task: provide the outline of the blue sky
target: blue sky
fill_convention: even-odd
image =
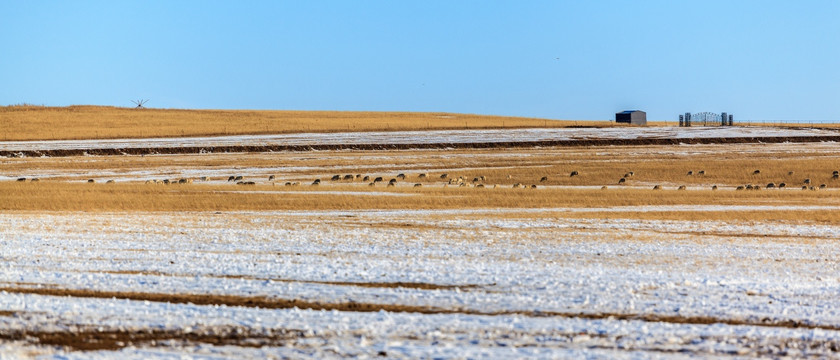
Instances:
[[[0,6],[0,105],[27,103],[61,106],[77,104],[132,106],[130,99],[150,99],[148,106],[163,108],[436,111],[573,119],[610,119],[617,110],[646,109],[650,120],[675,120],[679,113],[707,111],[735,113],[736,119],[840,121],[840,1],[712,0],[614,1],[27,1],[3,1]]]

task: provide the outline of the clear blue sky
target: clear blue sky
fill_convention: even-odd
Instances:
[[[149,99],[148,107],[173,108],[429,111],[544,117],[558,119],[610,119],[620,109],[644,109],[652,120],[675,120],[679,113],[706,111],[735,113],[737,119],[804,120],[840,120],[840,0],[791,1],[787,0],[525,1],[106,1],[2,1],[0,14],[0,105],[27,103],[61,106],[77,104],[132,106],[130,99]]]

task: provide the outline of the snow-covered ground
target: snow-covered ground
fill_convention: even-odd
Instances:
[[[0,358],[38,356],[68,358],[179,358],[183,355],[208,358],[325,357],[581,357],[602,358],[746,356],[840,357],[840,265],[833,255],[840,250],[838,226],[804,222],[741,223],[736,222],[563,218],[564,209],[504,210],[142,213],[0,213],[0,354]],[[173,335],[121,344],[115,349],[77,352],[36,343],[47,334],[92,333],[164,333]],[[769,210],[763,208],[717,206],[700,211]],[[212,334],[235,334],[226,341],[200,340]],[[339,307],[360,304],[372,311],[348,311]],[[698,209],[671,207],[657,211],[692,211]],[[788,211],[812,211],[811,207],[788,207]],[[625,208],[603,208],[596,211],[629,211]],[[283,306],[293,300],[308,306]],[[191,295],[191,301],[180,301],[178,295]]]
[[[33,151],[79,149],[167,148],[184,147],[255,146],[338,145],[397,144],[430,144],[510,142],[559,141],[597,139],[679,139],[702,138],[765,137],[827,136],[839,136],[840,132],[832,129],[754,127],[632,127],[630,128],[572,128],[538,129],[470,130],[412,131],[378,132],[314,133],[307,133],[272,135],[251,135],[208,137],[89,140],[37,141],[10,141],[0,142],[0,151]]]

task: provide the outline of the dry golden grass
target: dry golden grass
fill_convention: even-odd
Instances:
[[[447,209],[596,208],[620,206],[673,205],[821,205],[840,206],[840,196],[824,192],[798,191],[765,191],[761,192],[649,190],[645,189],[581,189],[559,188],[525,189],[501,188],[382,188],[368,189],[350,186],[334,186],[328,192],[322,187],[303,186],[290,188],[266,186],[183,185],[97,184],[52,182],[29,183],[1,182],[0,187],[0,211],[223,211],[250,210],[340,210],[363,209]],[[692,211],[690,207],[682,211],[630,212],[613,212],[601,209],[597,212],[552,214],[558,216],[611,218],[691,219],[802,220],[820,221],[836,223],[840,221],[840,211],[746,211],[724,212]],[[357,194],[376,190],[376,194]]]
[[[614,126],[608,121],[565,121],[531,118],[442,113],[318,111],[199,110],[159,109],[142,109],[96,106],[45,107],[34,106],[0,106],[0,140],[102,139],[117,138],[165,137],[313,132],[372,131],[451,129],[553,127],[582,126]]]

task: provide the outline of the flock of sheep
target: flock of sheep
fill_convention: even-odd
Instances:
[[[370,186],[375,186],[379,183],[386,183],[388,187],[394,187],[400,181],[404,181],[410,177],[403,173],[399,174],[385,182],[385,177],[358,174],[334,175],[328,181],[335,182],[351,182],[358,181],[366,183]],[[464,176],[452,177],[447,173],[443,173],[437,176],[441,181],[445,181],[444,187],[448,186],[486,188],[487,177],[483,175],[476,176],[471,179]],[[783,189],[791,187],[786,182],[771,182],[765,185],[748,184],[736,186],[735,191],[769,189]],[[205,176],[194,179],[189,178],[154,180],[146,180],[145,184],[191,184],[195,181],[207,182],[209,178]],[[255,181],[247,180],[241,175],[230,175],[226,181],[240,185],[257,185]],[[817,186],[813,185],[810,178],[805,178],[800,189],[809,190],[824,189],[828,186],[824,183]],[[618,185],[624,185],[636,174],[631,170],[618,180]],[[687,176],[706,176],[706,170],[691,170],[687,172]],[[518,182],[512,185],[513,188],[537,188],[537,184],[526,184]],[[27,179],[22,177],[17,179],[18,182],[40,182],[38,178]],[[421,173],[415,177],[419,180],[430,179],[429,173]],[[835,180],[840,179],[840,171],[833,171],[831,178]],[[300,182],[287,181],[284,186],[300,186]],[[320,185],[322,180],[318,178],[313,180],[310,185],[315,186]],[[580,171],[573,171],[569,173],[569,177],[580,176]],[[540,184],[548,181],[548,176],[544,176],[539,179]],[[269,175],[268,181],[274,184],[275,175]],[[752,171],[752,176],[761,175],[761,170]],[[687,190],[686,185],[679,185],[676,190]],[[659,190],[663,189],[662,185],[655,185],[652,190]],[[423,183],[415,182],[412,187],[422,187]],[[87,183],[95,183],[95,179],[88,179]],[[719,186],[713,185],[711,190],[717,190]],[[795,173],[791,171],[787,174],[792,177]],[[114,180],[107,180],[106,183],[114,183]],[[602,189],[607,189],[607,186],[602,186]],[[492,185],[493,189],[499,185]],[[513,178],[509,174],[508,179]]]

